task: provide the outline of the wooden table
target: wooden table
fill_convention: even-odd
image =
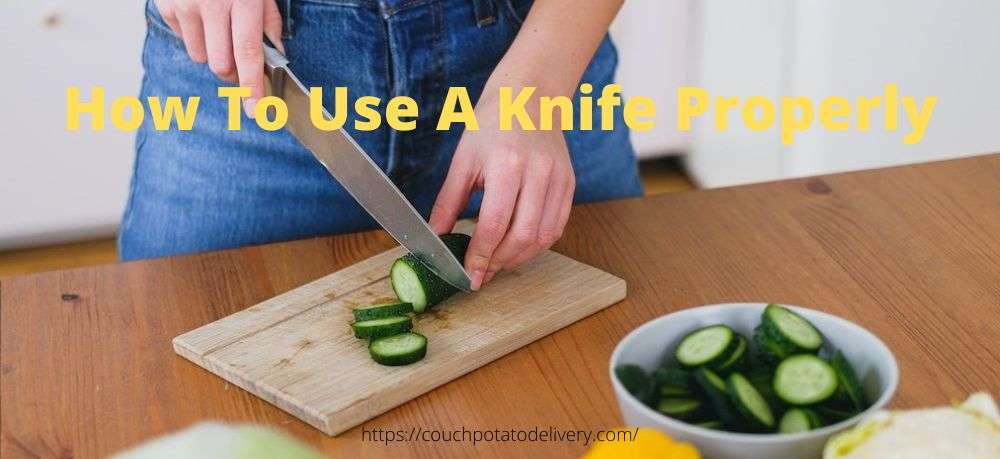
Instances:
[[[362,439],[362,429],[548,428],[604,429],[621,424],[608,376],[607,361],[616,342],[639,324],[666,313],[702,304],[748,300],[773,301],[817,307],[860,323],[887,341],[901,363],[902,380],[893,406],[906,407],[948,403],[985,388],[1000,396],[1000,155],[584,206],[577,207],[558,251],[627,279],[629,298],[333,439],[173,354],[170,341],[175,335],[215,320],[389,248],[393,242],[379,231],[228,251],[3,279],[0,283],[2,457],[97,457],[204,419],[261,423],[281,428],[327,452],[344,457],[412,452],[431,457],[474,453],[497,456],[545,449],[553,455],[575,455],[586,449],[577,443],[487,444],[414,442],[385,445]]]

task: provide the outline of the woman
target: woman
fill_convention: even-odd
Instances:
[[[252,96],[243,102],[248,117],[264,91],[262,36],[266,36],[291,59],[291,67],[307,86],[323,86],[326,107],[332,107],[333,86],[347,86],[352,107],[356,97],[371,95],[386,100],[399,94],[413,97],[421,108],[415,131],[401,132],[384,127],[370,132],[354,131],[350,116],[346,128],[440,234],[450,230],[459,216],[479,214],[465,263],[476,290],[500,271],[513,268],[551,246],[561,235],[573,203],[641,195],[635,159],[619,110],[614,131],[499,131],[498,87],[537,87],[536,96],[574,96],[581,81],[593,84],[595,94],[612,81],[618,57],[605,32],[623,0],[516,0],[156,0],[147,4],[148,30],[143,56],[145,72],[141,96],[202,96],[194,130],[155,131],[148,121],[139,131],[131,191],[119,241],[121,258],[130,260],[374,228],[374,222],[291,135],[284,131],[267,132],[244,120],[242,131],[226,130],[226,101],[216,96],[220,80],[251,88]],[[478,131],[434,130],[448,87],[465,86],[476,101]]]

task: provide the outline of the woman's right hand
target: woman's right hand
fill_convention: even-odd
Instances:
[[[256,103],[264,94],[264,76],[263,37],[267,36],[281,52],[285,52],[281,42],[282,22],[280,13],[274,0],[154,0],[160,14],[172,30],[181,37],[192,60],[199,63],[208,63],[210,70],[222,79],[251,89],[251,96],[243,101],[244,110],[251,119]]]

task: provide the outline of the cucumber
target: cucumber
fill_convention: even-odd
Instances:
[[[853,417],[859,412],[850,411],[850,408],[845,408],[836,406],[824,405],[814,406],[815,411],[825,420],[826,424],[834,424]]]
[[[443,301],[459,291],[428,269],[414,254],[407,254],[394,261],[390,271],[390,277],[393,290],[401,301],[411,303],[415,312],[421,313]],[[460,261],[464,259],[470,238],[467,234],[452,233],[441,236],[442,240]]]
[[[653,374],[654,383],[660,387],[661,394],[665,391],[672,393],[691,393],[692,382],[690,373],[682,369],[674,367],[659,367]]]
[[[818,414],[810,409],[802,408],[794,408],[787,411],[782,417],[779,423],[778,433],[789,433],[804,432],[818,428],[822,426],[822,422]]]
[[[672,386],[666,385],[660,385],[658,389],[658,393],[661,398],[680,397],[689,397],[694,395],[691,390],[685,387]]]
[[[659,402],[656,408],[659,412],[676,419],[691,419],[696,417],[702,412],[703,406],[702,401],[694,398],[662,398]]]
[[[773,372],[769,371],[765,372],[752,369],[744,374],[750,382],[765,399],[771,408],[773,413],[777,415],[785,411],[787,404],[780,399],[775,393],[773,389]]]
[[[693,373],[693,377],[704,396],[708,401],[715,416],[718,419],[728,426],[736,426],[738,418],[736,411],[729,400],[725,381],[714,372],[704,367],[698,369]]]
[[[714,367],[725,361],[729,355],[738,344],[737,335],[732,329],[725,325],[713,325],[698,329],[686,335],[680,342],[675,351],[675,358],[683,366],[690,368],[702,366]]]
[[[362,339],[376,339],[408,332],[412,329],[412,319],[407,316],[393,316],[384,318],[357,322],[353,323],[352,326],[355,336]]]
[[[789,355],[800,353],[815,353],[823,346],[823,338],[819,331],[810,323],[792,310],[776,304],[770,304],[764,309],[761,325],[768,336]]]
[[[694,423],[694,425],[703,428],[713,430],[722,430],[724,426],[723,422],[716,420],[710,420]]]
[[[425,357],[427,348],[427,339],[422,335],[410,332],[374,339],[369,345],[369,352],[372,359],[377,363],[388,366],[398,366],[411,364],[421,360]]]
[[[832,356],[829,362],[837,376],[838,384],[837,397],[848,401],[855,412],[861,412],[869,406],[866,396],[855,371],[853,367],[841,352],[837,349]]]
[[[654,382],[644,369],[634,364],[619,365],[615,370],[615,375],[627,391],[643,403],[647,405],[651,405],[655,398]]]
[[[838,382],[836,373],[830,364],[814,355],[808,354],[797,354],[781,362],[775,371],[773,386],[775,392],[780,399],[792,405],[809,405],[823,402],[831,398],[837,390]]]
[[[716,371],[721,375],[726,375],[732,372],[742,369],[747,358],[749,345],[747,340],[742,335],[737,335],[737,345],[727,359],[717,366]]]
[[[364,321],[389,317],[394,316],[401,316],[413,312],[413,307],[410,303],[400,302],[394,302],[390,303],[384,303],[361,307],[353,309],[353,314],[356,321]]]
[[[754,387],[748,379],[739,373],[734,373],[729,376],[727,383],[727,391],[730,401],[745,422],[746,427],[752,430],[773,430],[775,425],[774,415],[765,399]]]
[[[687,371],[683,369],[675,367],[664,366],[659,368],[654,372],[653,376],[657,384],[681,387],[689,387],[691,380],[691,374]]]
[[[751,338],[752,342],[751,361],[755,367],[773,368],[785,358],[791,355],[790,350],[782,346],[772,338],[770,338],[762,325],[758,325],[754,330]]]

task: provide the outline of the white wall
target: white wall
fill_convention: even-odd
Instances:
[[[654,129],[642,133],[632,132],[632,140],[640,159],[680,153],[687,147],[688,135],[672,128],[676,123],[676,87],[689,83],[693,50],[691,44],[691,24],[692,0],[627,0],[611,28],[612,37],[619,50],[619,67],[616,79],[622,86],[625,96],[643,96],[652,98],[658,109]]]
[[[776,131],[757,133],[732,125],[728,133],[715,132],[709,120],[696,125],[688,163],[697,181],[708,187],[915,162],[996,151],[1000,149],[1000,29],[995,24],[1000,15],[1000,2],[988,0],[838,0],[772,0],[749,2],[721,0],[699,2],[696,45],[700,45],[697,83],[714,93],[744,96],[759,94],[774,98],[784,95],[807,95],[815,100],[832,95],[849,97],[881,95],[884,83],[898,83],[901,95],[938,96],[938,104],[922,143],[904,146],[901,138],[910,126],[900,111],[900,131],[881,131],[882,115],[872,117],[872,131],[833,133],[818,128],[818,122],[810,132],[797,135],[793,146],[781,146]]]
[[[4,145],[0,158],[0,249],[111,235],[117,226],[125,202],[132,161],[132,135],[111,129],[101,132],[68,132],[65,126],[65,87],[72,85],[88,88],[95,85],[105,85],[108,98],[137,94],[141,76],[140,53],[145,27],[142,3],[117,0],[41,0],[0,2],[0,55],[4,56],[4,67],[0,74],[0,87],[4,88],[5,109],[0,111],[0,123]]]

